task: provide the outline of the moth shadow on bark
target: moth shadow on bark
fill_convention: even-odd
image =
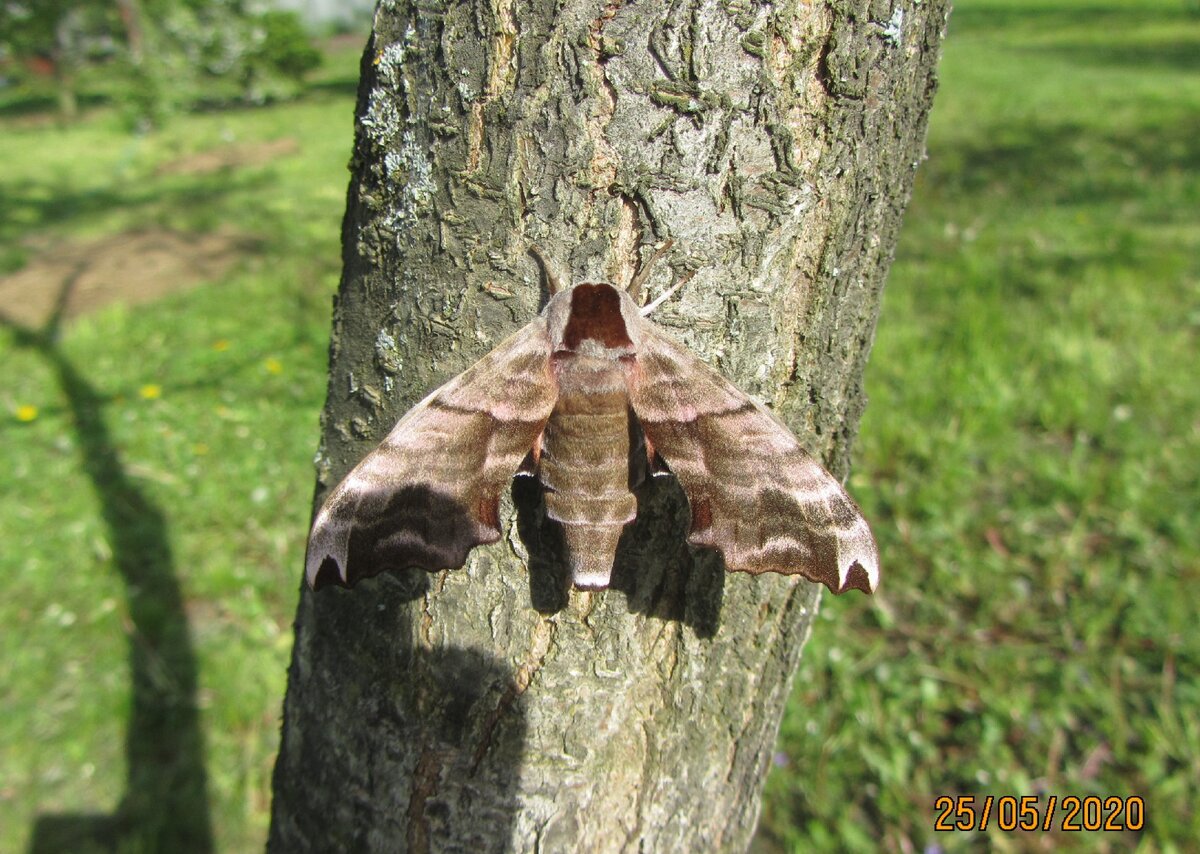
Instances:
[[[725,574],[723,558],[716,550],[696,548],[687,543],[691,514],[684,492],[675,477],[654,477],[646,480],[635,492],[637,500],[637,517],[625,530],[619,543],[610,588],[626,594],[630,611],[668,620],[681,621],[703,639],[714,637],[718,628],[722,606]]]
[[[517,796],[526,745],[527,715],[512,665],[485,649],[414,644],[416,614],[390,573],[362,585],[378,587],[370,597],[344,592],[304,594],[298,639],[307,651],[302,668],[314,678],[291,685],[284,713],[321,724],[285,730],[275,772],[275,799],[268,851],[276,852],[311,850],[374,850],[508,852],[522,806]],[[356,682],[359,659],[393,678]],[[363,743],[384,747],[366,751],[347,747]],[[312,708],[320,708],[319,718],[305,717]]]
[[[560,524],[548,518],[541,484],[533,477],[518,477],[513,480],[512,495],[517,514],[518,535],[528,551],[528,564],[531,604],[534,609],[545,615],[556,613],[566,608],[569,601],[571,582],[565,555],[564,535]]]
[[[609,590],[624,593],[630,612],[686,623],[701,638],[712,638],[717,631],[723,598],[724,566],[720,554],[712,550],[694,548],[685,543],[691,516],[682,489],[673,477],[657,477],[646,480],[634,491],[638,503],[636,520],[627,526],[618,545]],[[561,525],[546,515],[541,485],[534,478],[517,478],[513,485],[513,498],[517,513],[518,534],[528,551],[531,605],[543,615],[562,611],[569,602],[571,586]]]

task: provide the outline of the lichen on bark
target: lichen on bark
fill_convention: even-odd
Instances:
[[[747,391],[771,403],[835,473],[844,475],[863,400],[862,378],[882,288],[923,141],[947,4],[944,0],[581,2],[382,2],[362,65],[352,177],[343,231],[344,273],[335,311],[328,396],[318,463],[318,499],[427,391],[463,369],[537,312],[546,295],[529,246],[535,245],[574,280],[626,282],[659,242],[672,239],[674,249],[648,282],[652,297],[686,274],[693,278],[656,319]],[[717,556],[686,547],[687,507],[678,487],[658,482],[639,498],[639,519],[623,537],[611,591],[563,593],[552,528],[540,516],[537,489],[519,484],[501,504],[506,537],[473,553],[464,569],[428,576],[416,570],[384,574],[349,591],[302,592],[275,785],[271,848],[278,850],[740,850],[753,834],[761,788],[791,678],[818,603],[815,586],[789,577],[724,576]]]

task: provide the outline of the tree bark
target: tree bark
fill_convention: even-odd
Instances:
[[[329,393],[318,460],[318,499],[427,391],[464,369],[538,311],[546,292],[528,246],[535,245],[575,280],[626,283],[657,241],[675,240],[671,255],[649,279],[652,296],[691,271],[695,277],[655,318],[748,392],[770,402],[813,451],[843,476],[864,400],[861,382],[887,269],[922,148],[948,0],[829,0],[515,3],[413,4],[383,0],[362,66],[353,174],[343,231],[344,274],[335,309]],[[416,570],[383,574],[351,591],[301,592],[269,843],[273,851],[688,851],[745,849],[756,823],[760,792],[795,667],[818,604],[817,587],[791,577],[724,575],[718,555],[685,546],[689,511],[671,479],[655,479],[618,551],[613,590],[566,593],[537,489],[521,481],[500,507],[507,534],[498,545],[474,550],[465,569],[429,575]]]

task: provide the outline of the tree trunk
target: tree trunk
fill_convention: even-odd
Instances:
[[[59,118],[64,123],[73,123],[78,117],[78,98],[76,88],[78,67],[81,63],[81,21],[82,11],[78,9],[69,9],[64,12],[56,23],[54,34],[54,45],[51,53],[54,69]]]
[[[675,246],[648,282],[653,296],[692,270],[696,276],[655,318],[749,393],[770,401],[809,446],[841,475],[864,403],[861,380],[900,219],[920,159],[948,0],[797,0],[664,3],[411,4],[383,0],[362,66],[353,175],[343,232],[344,274],[335,310],[329,389],[318,468],[318,499],[426,392],[466,367],[537,312],[546,292],[529,247],[533,244],[575,280],[626,283],[655,243],[671,237]],[[744,850],[755,827],[761,789],[795,666],[819,601],[815,585],[783,576],[724,575],[716,554],[686,547],[687,503],[671,479],[656,479],[618,551],[613,590],[564,593],[538,491],[522,480],[500,507],[507,534],[496,546],[476,549],[462,571],[387,573],[348,591],[301,592],[269,844],[274,851]]]
[[[141,21],[141,11],[137,0],[115,0],[118,12],[124,31],[130,62],[135,68],[141,66],[144,55],[144,39]]]

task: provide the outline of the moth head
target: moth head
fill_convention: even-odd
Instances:
[[[545,310],[553,352],[573,352],[586,351],[591,354],[606,353],[615,357],[634,354],[640,345],[639,323],[641,319],[639,309],[628,293],[608,283],[582,283],[563,290],[552,297]]]

